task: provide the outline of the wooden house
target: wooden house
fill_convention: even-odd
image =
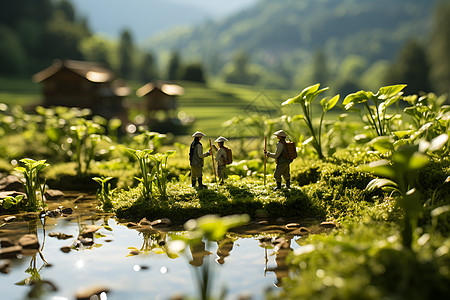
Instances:
[[[93,62],[69,60],[55,60],[52,65],[33,76],[33,81],[39,83],[43,83],[43,106],[47,107],[54,106],[62,106],[71,107],[88,108],[92,110],[92,114],[110,118],[118,117],[123,119],[126,114],[123,104],[123,98],[130,94],[130,89],[110,70],[97,63]]]
[[[156,112],[162,111],[166,114],[166,118],[174,117],[178,106],[177,97],[184,94],[184,88],[178,85],[170,83],[164,83],[159,81],[157,82],[152,82],[148,83],[140,88],[136,92],[137,96],[145,98],[143,103],[144,109],[148,112],[148,116],[150,120],[154,117]]]

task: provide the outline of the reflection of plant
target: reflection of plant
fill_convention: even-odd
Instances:
[[[113,207],[112,202],[112,198],[113,190],[111,190],[111,183],[107,182],[114,178],[112,177],[94,177],[92,179],[100,184],[101,186],[99,190],[97,190],[97,200],[98,198],[101,202],[103,211],[108,211]]]
[[[27,205],[30,209],[34,210],[38,210],[44,206],[45,182],[41,185],[40,178],[40,172],[50,164],[46,164],[46,160],[42,160],[36,161],[32,159],[23,159],[19,160],[26,166],[22,167],[16,167],[15,170],[21,172],[24,177],[24,182],[22,182],[25,192],[27,196]]]
[[[357,104],[363,104],[365,111],[365,120],[363,117],[363,121],[367,122],[369,126],[374,132],[376,136],[382,136],[387,135],[390,131],[389,122],[392,117],[387,115],[387,107],[397,102],[400,98],[402,94],[401,92],[407,85],[393,85],[391,86],[381,87],[375,95],[374,93],[365,91],[360,91],[346,96],[343,102],[346,110],[357,109],[353,107]],[[372,101],[373,105],[370,105],[368,101]]]
[[[391,160],[379,160],[368,165],[366,169],[375,173],[375,174],[386,178],[373,179],[365,189],[371,191],[380,188],[393,194],[396,199],[397,206],[401,208],[404,213],[404,226],[402,232],[403,245],[408,248],[411,248],[413,233],[416,227],[418,214],[422,211],[421,197],[418,191],[414,188],[417,178],[418,170],[422,169],[425,165],[429,163],[429,156],[425,155],[426,151],[433,151],[441,148],[443,143],[447,142],[448,136],[447,139],[437,138],[430,143],[424,142],[418,145],[403,145],[393,152]]]
[[[317,130],[313,124],[312,107],[312,101],[320,94],[325,91],[329,89],[328,87],[319,90],[320,83],[312,86],[305,88],[300,94],[295,97],[289,99],[282,103],[282,105],[297,104],[301,104],[304,115],[299,115],[293,118],[304,120],[307,125],[310,132],[311,136],[310,140],[318,155],[320,159],[323,159],[324,157],[322,150],[322,144],[321,140],[323,119],[326,112],[332,109],[336,105],[340,97],[341,96],[337,95],[330,99],[324,97],[320,102],[322,108],[322,112],[319,124]]]
[[[249,215],[237,215],[221,217],[214,215],[207,215],[194,220],[190,220],[184,224],[189,233],[186,236],[172,235],[172,241],[169,245],[169,250],[174,253],[181,252],[185,250],[189,246],[194,248],[203,243],[203,239],[206,239],[207,244],[206,249],[211,248],[211,242],[221,240],[229,229],[238,226],[245,224],[249,221]],[[205,300],[212,299],[211,291],[213,274],[208,259],[200,268],[194,267],[194,273],[199,289],[200,299]]]

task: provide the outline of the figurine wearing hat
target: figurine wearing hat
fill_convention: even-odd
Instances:
[[[215,159],[217,166],[216,165],[217,174],[219,178],[220,184],[223,184],[226,177],[225,173],[228,156],[226,149],[225,151],[224,143],[225,141],[229,141],[224,137],[220,136],[221,137],[217,138],[214,142],[218,143],[219,148],[217,149],[214,145],[214,147],[217,151],[216,157]]]
[[[272,153],[265,151],[265,155],[268,157],[275,158],[276,160],[276,168],[274,173],[274,177],[276,181],[277,186],[275,190],[281,189],[281,185],[282,177],[285,179],[287,188],[290,188],[290,165],[291,161],[288,157],[287,159],[286,140],[287,134],[283,130],[279,130],[273,134],[278,137],[278,141],[275,153]]]
[[[189,158],[190,162],[191,170],[191,174],[192,186],[195,187],[197,180],[200,188],[204,188],[205,186],[202,182],[202,170],[204,163],[203,159],[211,154],[210,151],[203,153],[203,147],[200,141],[205,134],[201,132],[197,131],[191,136],[195,138],[194,139],[190,146]]]

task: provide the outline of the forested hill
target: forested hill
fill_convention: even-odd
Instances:
[[[271,0],[261,0],[254,6],[219,23],[209,23],[190,29],[180,29],[176,32],[159,35],[148,40],[145,46],[157,53],[178,49],[182,50],[183,56],[194,58],[203,58],[205,65],[215,66],[221,62],[210,62],[221,58],[224,63],[237,49],[243,49],[259,63],[266,65],[286,60],[296,60],[307,59],[310,53],[320,49],[337,61],[350,54],[357,54],[365,57],[371,62],[381,59],[392,59],[403,44],[413,37],[424,38],[429,31],[433,10],[438,0]]]

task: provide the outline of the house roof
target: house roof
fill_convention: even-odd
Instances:
[[[184,88],[178,85],[174,84],[165,83],[157,82],[150,82],[140,88],[136,91],[137,96],[142,97],[146,95],[155,90],[159,90],[165,94],[169,95],[170,96],[176,96],[183,95],[184,93]]]
[[[68,69],[83,77],[92,82],[97,83],[101,83],[110,82],[115,79],[115,74],[110,70],[104,67],[97,63],[93,62],[84,61],[66,60],[58,60],[60,59],[54,61],[52,65],[41,71],[35,74],[32,78],[34,82],[41,82],[45,80],[64,69]]]

